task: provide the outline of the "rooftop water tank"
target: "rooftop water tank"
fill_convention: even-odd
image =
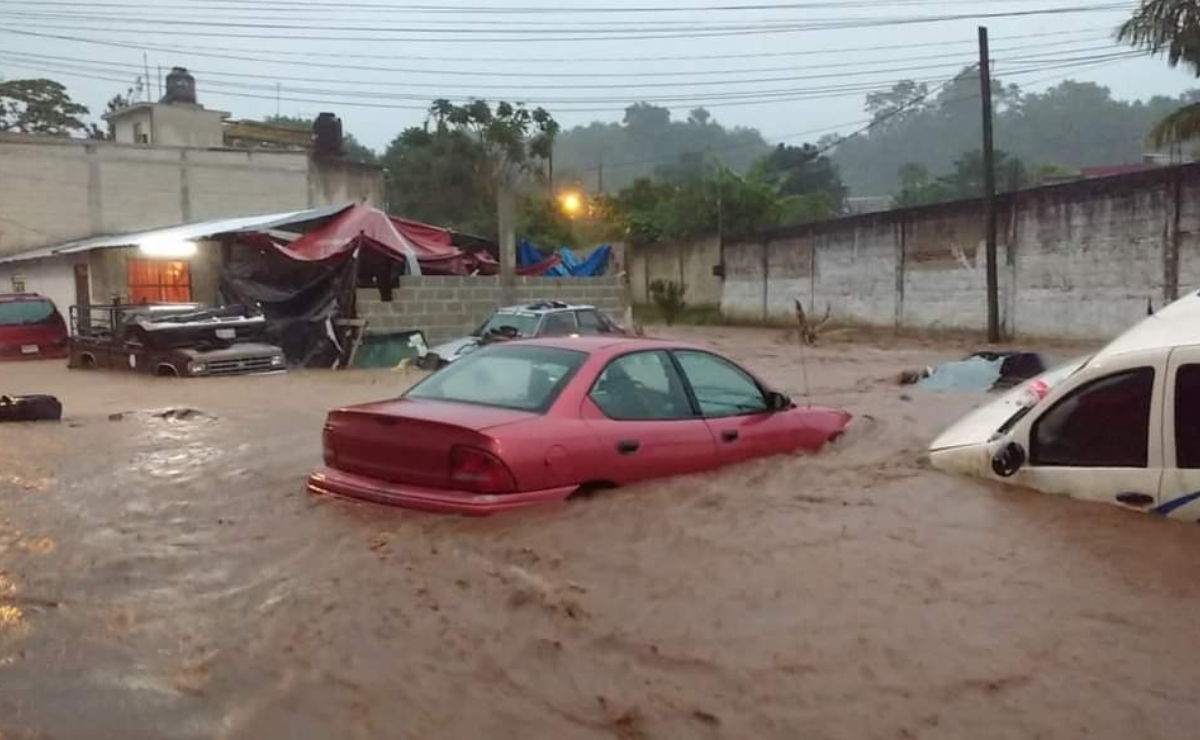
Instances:
[[[160,102],[170,103],[197,104],[196,87],[195,78],[183,67],[173,67],[167,76],[165,93]]]
[[[321,112],[313,123],[313,132],[312,137],[314,152],[322,156],[341,156],[343,152],[343,133],[341,120],[331,112]]]

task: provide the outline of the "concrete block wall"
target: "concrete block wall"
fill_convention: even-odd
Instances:
[[[142,146],[0,133],[0,257],[92,236],[144,230],[215,218],[235,217],[362,201],[381,206],[385,187],[381,168],[313,157],[303,152]]]
[[[1200,287],[1200,164],[1027,190],[998,200],[998,278],[1002,324],[1015,336],[1094,340],[1111,338],[1146,315],[1148,301],[1155,309],[1177,296]],[[804,299],[810,313],[823,313],[827,304],[839,322],[921,330],[985,330],[987,321],[986,270],[982,209],[978,200],[863,215],[782,230],[726,245],[726,274],[720,307],[729,318],[757,320],[791,319],[794,298]]]
[[[627,260],[633,302],[640,304],[650,303],[649,287],[652,282],[659,279],[680,282],[687,286],[686,301],[693,306],[720,304],[722,287],[720,279],[712,274],[712,268],[720,263],[720,245],[716,236],[690,242],[678,244],[660,244],[629,246]]]
[[[402,278],[391,302],[383,302],[376,289],[360,289],[357,295],[357,314],[369,321],[369,330],[381,332],[421,329],[430,343],[435,344],[466,335],[480,324],[498,307],[504,303],[504,291],[497,277],[420,276]],[[617,321],[621,321],[626,304],[626,285],[619,277],[567,278],[517,277],[514,289],[514,303],[524,303],[536,300],[559,300],[564,302],[595,305]]]

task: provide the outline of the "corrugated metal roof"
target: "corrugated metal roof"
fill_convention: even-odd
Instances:
[[[331,216],[349,208],[351,203],[312,209],[197,222],[158,229],[89,238],[37,249],[13,255],[0,257],[0,264],[26,261],[79,253],[97,249],[106,249],[136,246],[149,241],[192,241],[224,234],[252,231],[262,231],[290,224],[314,220]]]

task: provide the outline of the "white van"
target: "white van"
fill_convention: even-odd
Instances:
[[[1200,293],[1190,293],[1127,331],[1095,355],[1072,362],[1018,386],[997,400],[970,413],[939,436],[930,447],[931,463],[941,470],[1005,482],[1039,491],[1104,502],[1190,521],[1200,521]]]

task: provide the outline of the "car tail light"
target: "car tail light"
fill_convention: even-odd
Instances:
[[[475,493],[493,494],[512,492],[517,486],[510,470],[499,458],[482,449],[466,446],[453,446],[450,455],[450,479],[453,484]]]

